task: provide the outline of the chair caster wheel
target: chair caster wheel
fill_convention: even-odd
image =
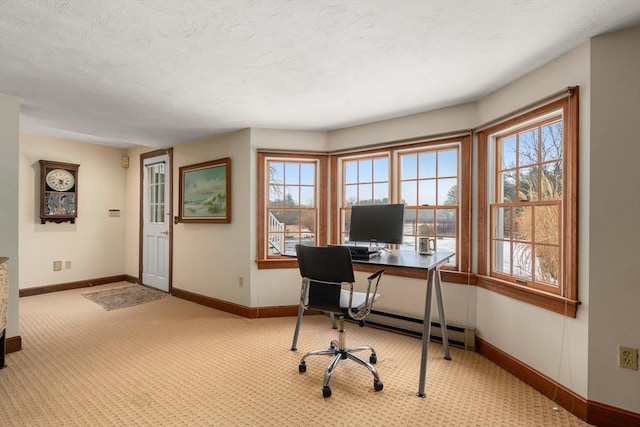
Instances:
[[[376,364],[377,362],[377,355],[375,354],[371,354],[369,360],[371,364]]]
[[[303,362],[299,364],[299,372],[302,373],[306,372],[306,364]]]
[[[374,380],[374,387],[375,391],[381,391],[383,389],[383,385],[382,381],[378,380]]]
[[[331,390],[329,386],[323,386],[323,388],[322,393],[324,398],[327,398],[331,396]]]

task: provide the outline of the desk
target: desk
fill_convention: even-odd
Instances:
[[[358,264],[368,264],[382,267],[389,266],[416,269],[425,272],[427,281],[425,306],[423,320],[421,361],[417,397],[426,398],[425,387],[431,320],[431,310],[433,291],[435,287],[440,321],[445,355],[445,359],[450,360],[448,336],[443,303],[440,276],[440,268],[456,253],[445,251],[438,251],[431,255],[420,255],[416,251],[400,250],[382,251],[381,256],[365,260],[352,259],[352,262]],[[292,351],[296,349],[298,334],[301,320],[304,309],[300,305],[292,347]]]

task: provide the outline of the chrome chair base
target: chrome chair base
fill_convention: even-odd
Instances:
[[[299,372],[302,373],[306,372],[306,357],[320,355],[333,356],[333,359],[326,369],[324,377],[322,394],[326,398],[331,396],[331,390],[329,382],[334,371],[340,361],[349,359],[354,361],[368,369],[372,375],[374,380],[373,382],[374,390],[379,391],[383,389],[383,384],[380,379],[377,371],[373,364],[377,363],[377,356],[375,351],[372,347],[367,345],[352,347],[346,347],[346,333],[344,329],[344,316],[338,317],[339,325],[339,340],[332,340],[328,349],[311,351],[306,353],[299,362]],[[360,351],[371,351],[369,362],[358,356],[352,353]]]

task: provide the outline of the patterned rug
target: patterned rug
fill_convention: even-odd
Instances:
[[[133,285],[97,291],[82,293],[83,296],[105,308],[108,311],[134,306],[158,300],[167,296],[169,294],[140,285],[135,284]]]

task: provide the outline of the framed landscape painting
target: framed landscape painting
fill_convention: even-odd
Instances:
[[[230,157],[216,160],[185,166],[179,168],[180,177],[179,210],[179,222],[204,223],[231,223],[231,184]]]

